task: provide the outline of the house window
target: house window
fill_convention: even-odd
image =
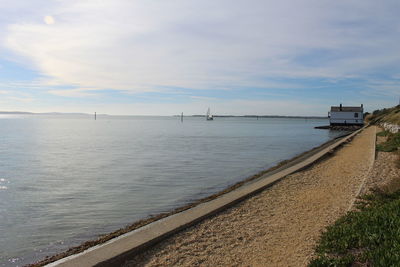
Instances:
[[[354,113],[354,117],[357,118],[358,118],[358,113]]]

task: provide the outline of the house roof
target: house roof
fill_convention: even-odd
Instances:
[[[332,106],[331,108],[331,112],[341,112],[339,111],[344,112],[363,112],[363,108],[358,106],[357,107],[345,106],[339,107],[341,106]]]

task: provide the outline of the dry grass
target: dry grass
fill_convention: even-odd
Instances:
[[[373,124],[377,124],[385,122],[400,125],[400,105],[390,108],[385,108],[380,110],[376,110],[371,114],[369,114],[365,119]]]

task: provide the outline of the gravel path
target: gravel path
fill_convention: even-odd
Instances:
[[[273,186],[233,207],[167,239],[129,261],[125,266],[306,266],[313,254],[313,248],[322,230],[347,211],[365,180],[373,164],[375,128],[369,127],[340,149],[331,157],[305,170],[289,176]]]

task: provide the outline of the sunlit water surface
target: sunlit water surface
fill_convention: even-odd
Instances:
[[[217,118],[213,121],[207,121],[202,118],[185,118],[183,124],[177,117],[129,117],[99,116],[96,121],[90,116],[38,116],[27,115],[23,116],[0,116],[0,266],[22,265],[42,258],[47,255],[58,252],[104,233],[112,231],[149,215],[167,211],[216,192],[249,176],[321,144],[341,134],[324,130],[314,130],[314,126],[328,124],[327,120],[293,119]]]

